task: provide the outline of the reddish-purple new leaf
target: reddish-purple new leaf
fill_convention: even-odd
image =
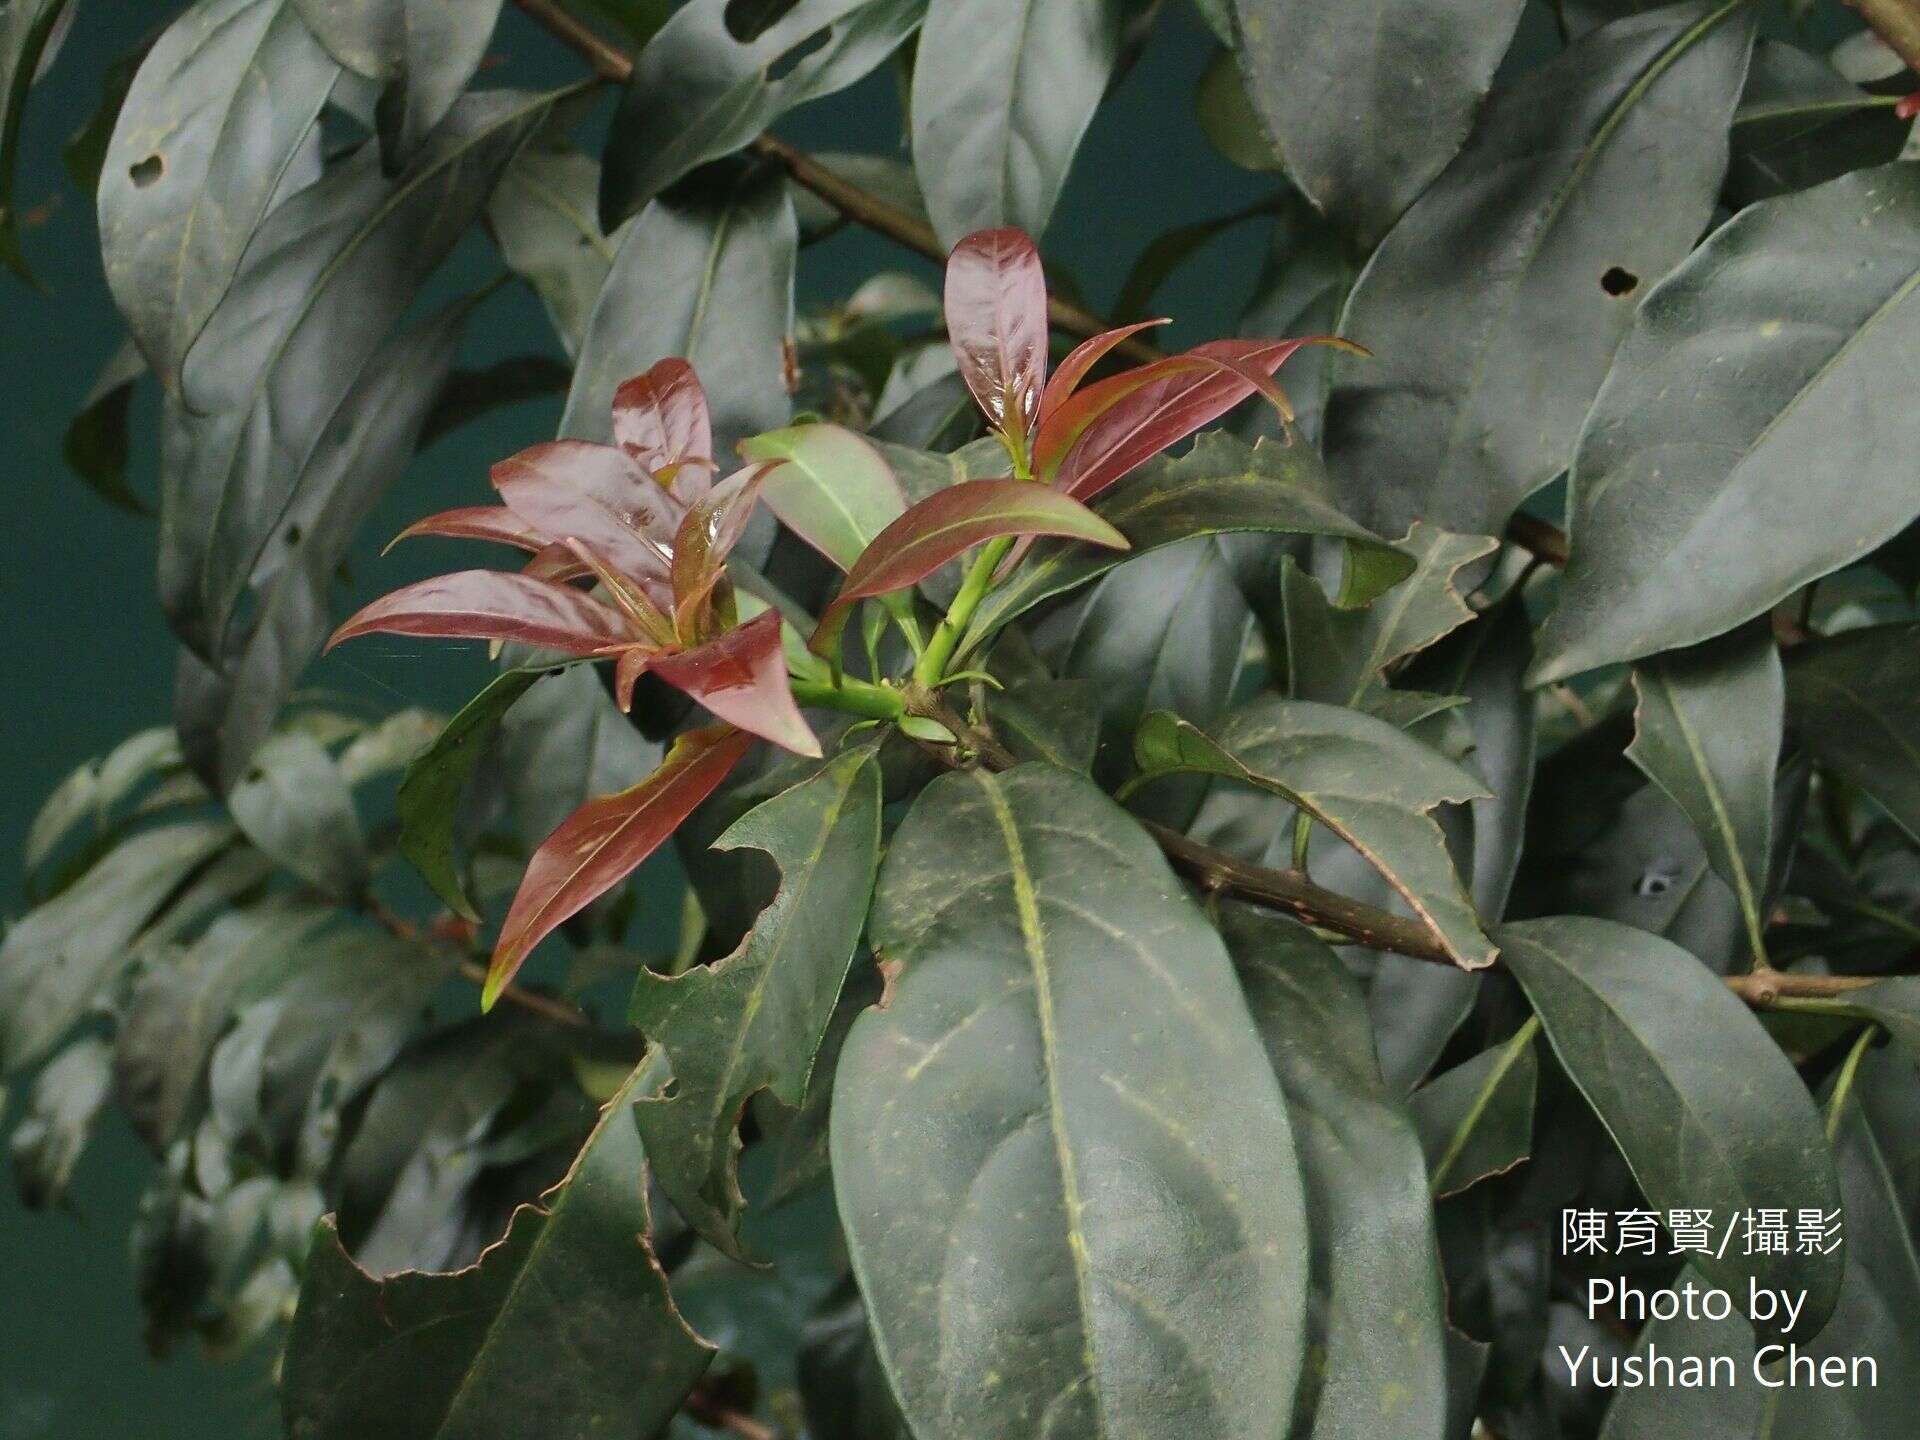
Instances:
[[[829,651],[845,621],[846,609],[857,601],[910,587],[978,543],[1006,536],[1051,536],[1071,538],[1117,549],[1129,548],[1127,540],[1118,530],[1073,498],[1031,482],[1005,478],[962,482],[938,491],[905,512],[881,532],[854,563],[840,591],[823,616],[811,643],[816,651]]]
[[[1088,373],[1116,346],[1140,331],[1169,323],[1169,319],[1161,318],[1138,322],[1104,332],[1083,342],[1070,352],[1046,384],[1041,403],[1036,434],[1046,431],[1051,419],[1075,392]]]
[[[816,758],[823,752],[792,697],[781,639],[781,616],[769,609],[748,622],[695,649],[653,658],[647,667],[662,680],[694,698],[721,719],[794,752]]]
[[[687,510],[674,540],[672,562],[675,631],[683,642],[691,643],[702,636],[699,622],[707,601],[724,572],[725,558],[738,542],[752,514],[770,465],[747,466],[718,484]]]
[[[1050,340],[1045,276],[1038,251],[1027,234],[1011,228],[979,231],[962,239],[950,254],[945,275],[944,309],[951,345],[962,378],[991,423],[1022,453],[1037,421],[1046,373]]]
[[[341,625],[328,642],[328,650],[348,639],[371,633],[520,642],[579,656],[605,655],[631,642],[627,624],[618,611],[580,590],[516,573],[475,569],[430,578],[405,587],[369,604]]]
[[[1328,341],[1316,338],[1283,341],[1217,341],[1103,381],[1080,392],[1054,416],[1036,448],[1036,474],[1061,491],[1088,500],[1149,459],[1217,419],[1258,390],[1266,392],[1286,412],[1285,402],[1267,377],[1301,346]]]
[[[469,506],[444,511],[416,522],[397,534],[385,549],[390,550],[402,540],[422,536],[470,539],[506,544],[530,551],[540,551],[548,542],[547,537],[503,506]]]
[[[683,508],[618,449],[565,440],[537,445],[491,468],[492,481],[509,508],[524,521],[555,540],[574,538],[586,543],[618,569],[640,581],[650,590],[657,584],[664,590],[669,570],[668,551]]]
[[[534,947],[558,926],[626,878],[672,834],[685,817],[712,793],[750,747],[752,737],[726,726],[715,726],[681,735],[658,770],[628,790],[594,800],[579,808],[544,841],[531,859],[498,938],[482,994],[482,1008],[490,1008]]]
[[[663,359],[644,374],[627,380],[616,390],[613,403],[613,429],[617,446],[685,501],[697,499],[711,484],[713,461],[710,417],[706,397],[691,365],[681,358]]]

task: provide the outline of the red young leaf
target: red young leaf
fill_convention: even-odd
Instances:
[[[792,697],[781,640],[781,618],[777,610],[769,610],[701,647],[655,658],[646,666],[662,680],[690,695],[720,718],[798,754],[820,757],[820,746]]]
[[[660,652],[636,645],[620,653],[615,668],[615,697],[618,708],[624,713],[631,711],[633,694],[637,682],[657,657]]]
[[[483,1008],[490,1008],[534,947],[559,925],[618,884],[636,869],[724,779],[753,743],[750,736],[726,726],[714,726],[680,736],[659,769],[631,789],[588,802],[577,810],[544,841],[532,858],[498,937],[482,996]]]
[[[1118,344],[1142,330],[1170,323],[1167,318],[1142,321],[1107,331],[1084,341],[1069,353],[1047,383],[1042,399],[1036,432],[1044,432],[1051,418],[1070,397],[1088,373]]]
[[[475,569],[430,578],[405,587],[369,604],[340,626],[328,642],[328,650],[350,638],[375,633],[522,642],[579,656],[608,653],[631,641],[627,625],[618,611],[580,590],[515,573]]]
[[[850,569],[843,587],[822,618],[813,638],[816,650],[831,641],[844,621],[844,611],[855,601],[911,587],[979,542],[1010,535],[1061,536],[1119,549],[1129,546],[1123,535],[1076,500],[1032,482],[1006,478],[962,482],[939,490],[908,510],[879,534]]]
[[[950,255],[946,269],[944,307],[951,345],[962,377],[991,424],[1023,448],[1037,421],[1048,359],[1049,333],[1046,284],[1040,257],[1032,241],[1017,228],[979,231],[961,240]]]
[[[616,449],[573,442],[554,442],[534,447],[493,467],[492,479],[503,500],[521,519],[556,540],[574,538],[588,545],[617,570],[641,583],[658,607],[670,604],[666,594],[670,565],[669,550],[682,508]]]
[[[579,540],[570,537],[562,543],[583,569],[583,573],[593,575],[605,590],[610,603],[627,617],[633,634],[650,642],[657,647],[672,643],[674,632],[671,620],[648,596],[644,587],[629,577],[612,569],[603,557]]]
[[[595,572],[565,540],[546,544],[528,560],[520,572],[530,577],[559,583],[579,579]]]
[[[711,427],[707,399],[691,365],[681,358],[663,359],[644,374],[629,379],[616,390],[613,403],[613,431],[618,447],[684,500],[696,499],[711,485],[712,453]]]
[[[690,507],[675,537],[672,560],[675,628],[683,641],[691,642],[699,632],[694,622],[723,574],[725,558],[739,540],[759,498],[762,484],[772,465],[763,464],[742,469],[713,487],[702,500]]]
[[[1083,390],[1056,413],[1036,450],[1036,473],[1060,490],[1086,501],[1149,459],[1223,415],[1263,386],[1258,384],[1298,349],[1318,338],[1281,341],[1219,341],[1112,378]]]
[[[547,542],[547,537],[534,529],[504,506],[469,506],[444,511],[416,522],[397,534],[385,549],[390,550],[402,540],[422,536],[432,536],[481,540],[511,545],[530,551],[539,551]]]

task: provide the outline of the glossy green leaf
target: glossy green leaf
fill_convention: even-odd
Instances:
[[[837,1069],[831,1151],[839,1209],[883,1364],[920,1440],[1041,1433],[1062,1437],[1267,1434],[1291,1408],[1306,1341],[1308,1230],[1286,1110],[1220,942],[1139,827],[1086,780],[1046,766],[1025,766],[1000,776],[971,771],[934,780],[892,839],[877,892],[870,938],[894,976],[890,995],[856,1022]]]
[[[1342,595],[1354,604],[1384,590],[1412,572],[1413,562],[1401,551],[1348,518],[1331,499],[1320,462],[1310,447],[1264,441],[1250,446],[1222,432],[1203,433],[1186,457],[1147,464],[1095,501],[1091,509],[1124,536],[1132,548],[1124,555],[1091,551],[1082,546],[1041,542],[1016,571],[990,594],[978,610],[958,653],[969,653],[1013,619],[1039,603],[1095,579],[1124,561],[1188,537],[1252,531],[1321,536],[1342,541],[1347,552]]]
[[[1770,629],[1754,626],[1704,645],[1659,656],[1634,666],[1633,681],[1637,698],[1636,733],[1626,755],[1686,813],[1701,837],[1716,872],[1731,886],[1740,903],[1752,954],[1764,957],[1765,893],[1772,842],[1775,772],[1784,726],[1784,687],[1779,656]]]
[[[1157,776],[1185,771],[1221,776],[1276,793],[1303,809],[1353,847],[1434,932],[1456,963],[1469,970],[1491,964],[1496,955],[1451,864],[1441,831],[1429,812],[1441,804],[1463,803],[1486,793],[1478,780],[1398,728],[1360,712],[1313,702],[1264,697],[1242,706],[1208,732],[1167,711],[1147,716],[1135,738],[1135,757],[1143,775]]]
[[[1330,466],[1355,515],[1386,534],[1418,520],[1461,532],[1498,534],[1520,501],[1566,467],[1585,414],[1633,317],[1635,300],[1685,257],[1709,219],[1726,164],[1728,123],[1745,74],[1754,23],[1740,0],[1674,7],[1605,26],[1493,95],[1464,150],[1396,225],[1357,280],[1341,329],[1377,358],[1338,364],[1341,378],[1329,404],[1325,429]]]
[[[458,350],[471,300],[457,303],[383,346],[344,395],[307,456],[254,571],[251,606],[244,625],[226,633],[217,671],[184,651],[175,696],[175,716],[189,764],[218,791],[235,786],[332,628],[331,604],[335,581],[353,538],[382,493],[404,470]]]
[[[69,0],[11,0],[0,12],[0,262],[24,280],[31,277],[19,245],[13,192],[16,180],[20,132],[29,90],[36,80],[49,46],[64,18],[70,20]]]
[[[622,231],[611,271],[589,318],[560,431],[563,437],[605,443],[611,439],[610,417],[616,387],[666,357],[685,357],[699,374],[711,407],[716,453],[725,456],[740,438],[784,425],[791,410],[783,379],[783,346],[793,326],[793,283],[797,243],[792,207],[784,185],[776,175],[761,174],[719,193],[656,201]]]
[[[1440,1196],[1455,1194],[1488,1177],[1504,1174],[1528,1159],[1532,1149],[1538,1063],[1533,1033],[1530,1029],[1441,1074],[1411,1094],[1408,1101],[1433,1191]]]
[[[663,1058],[672,1083],[669,1094],[643,1096],[634,1113],[661,1187],[691,1224],[720,1250],[744,1259],[736,1229],[745,1203],[737,1178],[738,1123],[748,1099],[763,1088],[788,1107],[800,1106],[864,923],[879,858],[881,787],[872,748],[846,750],[808,779],[748,812],[715,842],[723,851],[749,847],[765,852],[780,872],[780,888],[739,948],[722,960],[670,977],[640,972],[629,1017]]]
[[[1307,0],[1234,0],[1238,55],[1248,97],[1292,178],[1321,211],[1352,230],[1370,247],[1447,165],[1465,140],[1521,15],[1520,0],[1361,0],[1330,7]]]
[[[1288,1433],[1306,1440],[1443,1440],[1446,1396],[1445,1301],[1426,1174],[1414,1128],[1380,1076],[1360,987],[1334,952],[1294,921],[1237,905],[1223,914],[1223,933],[1257,1027],[1287,1099],[1308,1197],[1315,1287],[1313,1361]]]
[[[100,1036],[85,1036],[64,1047],[36,1076],[24,1110],[15,1123],[8,1144],[8,1155],[21,1203],[29,1209],[47,1208],[62,1203],[79,1156],[108,1098],[112,1079],[112,1046]]]
[[[1895,378],[1920,329],[1920,168],[1897,163],[1748,208],[1724,226],[1643,304],[1581,440],[1572,481],[1571,552],[1559,603],[1542,632],[1536,683],[1707,639],[1763,612],[1804,584],[1852,561],[1900,531],[1920,509],[1899,454],[1920,438]]]
[[[400,1440],[478,1440],[510,1434],[536,1412],[544,1433],[573,1440],[604,1434],[610,1414],[632,1435],[659,1435],[715,1353],[679,1316],[652,1246],[646,1195],[646,1162],[631,1107],[650,1077],[643,1062],[609,1104],[564,1180],[539,1202],[516,1210],[504,1237],[465,1270],[374,1277],[347,1256],[331,1218],[317,1235],[289,1340],[281,1398],[289,1434],[307,1440],[353,1440],[374,1432]]]
[[[0,945],[0,1076],[11,1073],[44,1057],[130,959],[129,946],[185,879],[235,837],[232,825],[211,820],[180,823],[138,833],[115,847],[66,890],[12,924]]]
[[[762,481],[762,500],[786,526],[845,571],[850,570],[872,541],[907,509],[907,498],[886,459],[870,441],[837,425],[813,423],[757,435],[743,442],[739,452],[750,462],[777,462]]]
[[[753,25],[754,9],[730,0],[692,0],[679,9],[643,49],[622,94],[605,155],[600,202],[601,221],[612,229],[697,166],[738,150],[787,111],[847,87],[877,67],[919,27],[927,9],[926,0],[804,0],[762,9],[772,23]]]
[[[1065,5],[1032,4],[1025,0],[943,0],[929,6],[915,65],[910,109],[914,158],[935,230],[948,247],[973,231],[1008,224],[1038,235],[1045,229],[1081,140],[1106,87],[1119,52],[1122,7],[1107,0]]]
[[[391,167],[411,157],[466,87],[486,55],[503,0],[291,0],[312,33],[343,66],[384,86],[376,113],[381,143]]]
[[[1788,719],[1794,734],[1823,765],[1873,797],[1910,836],[1920,837],[1920,689],[1915,683],[1920,624],[1902,623],[1867,627],[1818,640],[1789,652],[1786,670]]]
[[[143,60],[118,116],[101,173],[98,197],[101,244],[108,283],[141,348],[168,391],[178,388],[187,356],[241,269],[244,252],[301,153],[338,78],[339,68],[316,41],[289,0],[202,0],[173,23]]]
[[[1839,1188],[1818,1113],[1791,1063],[1748,1009],[1706,968],[1668,941],[1611,922],[1587,917],[1558,917],[1502,927],[1496,932],[1504,960],[1525,989],[1564,1068],[1608,1129],[1653,1209],[1709,1209],[1720,1218],[1760,1207],[1838,1209]],[[1730,1245],[1725,1253],[1696,1261],[1711,1282],[1745,1294],[1750,1283],[1808,1293],[1796,1340],[1816,1335],[1833,1309],[1841,1282],[1842,1256],[1747,1254]]]
[[[239,595],[264,564],[272,568],[271,542],[303,497],[298,481],[398,316],[478,212],[500,170],[551,111],[559,96],[495,91],[462,99],[410,167],[389,181],[365,147],[331,167],[324,179],[292,196],[272,213],[225,300],[208,323],[182,374],[182,393],[166,410],[163,463],[160,589],[171,623],[203,656],[218,655]]]
[[[1090,773],[1098,744],[1100,709],[1095,685],[1092,680],[1038,678],[985,692],[986,716],[997,738],[1021,759],[1044,762],[1068,770]]]
[[[480,917],[467,895],[458,860],[455,827],[462,794],[486,750],[493,741],[508,710],[541,678],[538,671],[514,670],[501,674],[455,715],[428,750],[409,764],[396,796],[400,850],[443,901],[464,918],[477,921]]]
[[[600,168],[591,158],[559,142],[535,141],[522,150],[502,176],[487,205],[487,221],[506,264],[536,290],[569,356],[578,356],[591,311],[604,287],[616,253],[616,244],[599,227],[596,210]]]
[[[1912,1388],[1920,1382],[1920,1352],[1911,1321],[1920,1303],[1920,1269],[1895,1166],[1910,1153],[1911,1133],[1890,1126],[1878,1102],[1915,1085],[1912,1068],[1889,1054],[1874,1054],[1861,1065],[1852,1102],[1832,1122],[1843,1212],[1841,1220],[1845,1274],[1831,1320],[1811,1343],[1801,1340],[1799,1352],[1815,1365],[1841,1363],[1843,1375],[1864,1356],[1874,1362],[1870,1384],[1864,1371],[1840,1386],[1766,1386],[1754,1368],[1755,1341],[1742,1319],[1651,1322],[1641,1332],[1639,1352],[1655,1347],[1671,1356],[1728,1356],[1737,1381],[1710,1389],[1657,1386],[1621,1392],[1608,1414],[1601,1440],[1662,1440],[1679,1433],[1705,1440],[1764,1440],[1770,1436],[1817,1436],[1834,1440],[1876,1440],[1910,1426]],[[1785,1382],[1776,1351],[1764,1375],[1768,1382]],[[1673,1282],[1709,1283],[1696,1268]]]

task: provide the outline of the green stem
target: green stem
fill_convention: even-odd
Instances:
[[[987,543],[976,556],[946,615],[939,623],[915,666],[914,677],[918,683],[930,689],[937,688],[945,677],[945,670],[977,608],[991,587],[994,573],[1014,543],[1013,537],[1003,537]]]
[[[1513,1036],[1491,1069],[1473,1103],[1450,1139],[1448,1146],[1433,1169],[1429,1192],[1436,1198],[1442,1194],[1442,1185],[1464,1151],[1500,1085],[1538,1033],[1541,1021],[1535,1014]]]
[[[1311,814],[1302,808],[1296,814],[1292,846],[1292,868],[1303,875],[1307,873],[1309,848],[1313,820]]]
[[[838,684],[792,679],[790,683],[792,694],[799,705],[831,709],[869,719],[896,720],[905,713],[905,702],[898,691],[842,675]]]

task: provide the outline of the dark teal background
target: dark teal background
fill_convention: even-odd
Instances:
[[[43,291],[0,275],[0,567],[5,623],[4,781],[0,783],[0,909],[20,909],[19,845],[42,797],[75,764],[168,715],[173,649],[152,594],[153,521],[108,507],[65,470],[59,450],[64,424],[123,335],[102,279],[90,199],[75,192],[60,166],[59,145],[96,106],[101,70],[176,8],[156,0],[79,0],[79,20],[53,70],[31,96],[16,199],[29,218],[22,239]],[[145,1356],[126,1243],[149,1158],[123,1125],[109,1119],[78,1172],[72,1214],[30,1215],[0,1184],[0,1440],[274,1436],[278,1433],[267,1357],[220,1366],[183,1351],[158,1364]],[[1212,43],[1184,6],[1169,3],[1146,54],[1095,121],[1047,244],[1094,305],[1108,304],[1141,246],[1170,225],[1236,209],[1272,188],[1270,180],[1232,170],[1205,146],[1191,117],[1189,96]],[[558,404],[529,404],[458,433],[421,456],[391,491],[363,537],[340,610],[446,563],[445,550],[426,544],[381,560],[378,546],[407,520],[433,509],[482,499],[487,463],[552,433]],[[309,682],[389,701],[454,707],[486,681],[479,650],[380,637],[316,665]],[[1162,307],[1182,318],[1175,340],[1229,329],[1252,283],[1266,238],[1254,224],[1215,242],[1163,291]],[[899,121],[893,78],[885,73],[781,126],[787,137],[817,148],[884,150],[896,145]],[[801,304],[845,293],[876,268],[899,265],[935,279],[935,268],[866,234],[844,232],[802,255]],[[509,8],[484,83],[549,84],[574,77],[578,64]],[[516,289],[487,302],[469,334],[468,363],[552,346],[540,308]],[[134,486],[152,495],[156,400],[147,385],[134,409]],[[482,282],[498,269],[487,243],[476,239],[457,256],[447,285]]]

